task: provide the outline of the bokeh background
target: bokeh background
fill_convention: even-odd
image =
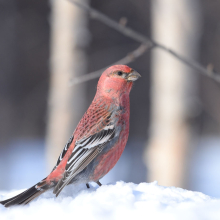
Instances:
[[[40,180],[48,174],[73,130],[93,99],[98,79],[75,85],[70,84],[74,78],[108,66],[120,59],[140,45],[136,42],[126,37],[97,20],[90,18],[88,14],[66,0],[37,1],[23,0],[0,0],[0,177],[0,190],[8,190],[26,188]],[[180,62],[158,49],[152,49],[128,65],[137,70],[143,77],[136,82],[131,93],[131,103],[130,134],[128,143],[124,153],[117,165],[101,182],[108,183],[120,180],[137,183],[157,180],[160,185],[170,185],[199,191],[215,197],[220,197],[220,98],[220,84],[187,67]],[[196,60],[206,67],[219,71],[220,49],[220,2],[213,0],[180,0],[176,1],[168,0],[113,0],[109,1],[93,0],[88,1],[84,0],[82,2],[91,6],[119,22],[126,21],[126,25],[146,36],[154,39],[175,50],[191,59]]]

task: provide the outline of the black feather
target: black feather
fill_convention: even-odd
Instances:
[[[27,204],[35,198],[50,188],[50,185],[49,187],[43,179],[42,181],[35,185],[23,192],[11,198],[1,201],[0,200],[0,204],[5,205],[3,206],[7,207],[15,205],[23,205]],[[36,188],[37,185],[38,187],[38,184],[42,186],[43,187]]]

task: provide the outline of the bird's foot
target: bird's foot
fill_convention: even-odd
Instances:
[[[86,183],[87,188],[89,189],[90,188],[89,183]]]
[[[100,186],[102,186],[102,185],[99,181],[95,182]]]

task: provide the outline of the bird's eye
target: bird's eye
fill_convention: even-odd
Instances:
[[[121,72],[120,70],[117,74],[118,76],[122,76],[123,74],[122,70]]]

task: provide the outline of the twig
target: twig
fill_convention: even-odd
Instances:
[[[92,18],[100,21],[101,22],[114,29],[126,36],[131,38],[136,41],[140,43],[145,44],[151,47],[158,48],[168,53],[184,63],[194,69],[218,82],[220,82],[220,74],[215,72],[211,70],[208,70],[204,67],[198,63],[190,60],[163,45],[156,42],[135,31],[132,29],[124,26],[119,23],[118,23],[102,13],[94,9],[88,5],[86,5],[78,1],[72,0],[68,0],[72,3],[76,5],[82,9],[88,12]]]
[[[142,55],[148,50],[152,48],[151,47],[147,45],[143,44],[140,46],[135,50],[131,52],[125,57],[112,64],[113,65],[120,64],[124,64],[124,65],[129,63],[133,61]],[[91,73],[78,77],[75,78],[70,81],[70,86],[84,82],[90,80],[94,79],[99,77],[106,68],[106,67],[97,71],[95,71]],[[110,64],[109,66],[111,66]]]
[[[94,9],[88,5],[82,3],[78,1],[72,0],[67,0],[69,1],[77,6],[82,9],[86,11],[90,14],[91,18],[98,20],[110,27],[116,30],[124,35],[133,39],[140,43],[145,44],[149,44],[149,46],[153,46],[154,43],[149,39],[141,34],[129,28],[124,26],[113,20],[107,16],[100,12]]]

